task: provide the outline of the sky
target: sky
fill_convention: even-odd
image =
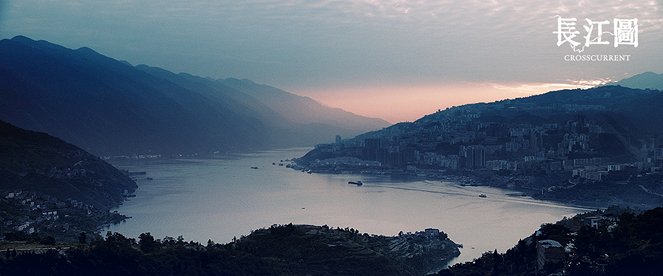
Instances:
[[[239,1],[193,0],[189,1],[123,0],[88,1],[0,0],[0,39],[22,34],[36,40],[45,40],[71,48],[90,47],[103,54],[135,64],[146,64],[177,72],[185,72],[213,78],[244,78],[278,87],[293,93],[311,97],[329,106],[339,107],[358,114],[382,118],[390,122],[411,121],[446,107],[468,103],[521,97],[557,89],[585,87],[617,80],[647,71],[663,73],[663,0],[629,1],[609,0],[597,1],[575,0],[526,1],[468,0],[461,1],[439,0],[389,1],[367,0],[334,1],[320,0],[251,0]],[[611,22],[603,27],[605,32],[613,32],[613,18],[638,19],[639,44],[613,46],[611,33],[602,39],[611,45],[592,45],[581,53],[575,53],[568,43],[558,46],[558,22],[560,18],[577,18],[578,41],[583,42],[585,19]],[[630,55],[629,62],[567,62],[563,57],[570,54],[615,54]]]

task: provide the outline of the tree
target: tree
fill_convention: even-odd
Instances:
[[[49,236],[44,237],[40,242],[41,244],[48,245],[54,245],[56,242],[54,237],[49,235]]]
[[[143,233],[139,235],[139,246],[141,250],[142,251],[146,253],[154,252],[155,251],[159,248],[159,244],[155,241],[154,237],[148,232],[146,233]]]
[[[86,232],[81,232],[78,237],[79,244],[86,244],[87,242],[87,236]]]
[[[104,247],[116,249],[125,249],[133,247],[136,244],[134,239],[124,237],[124,236],[119,233],[114,233],[109,231],[108,233],[107,231],[106,239],[103,243]]]

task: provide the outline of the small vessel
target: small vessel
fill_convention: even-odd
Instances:
[[[251,169],[258,169],[258,167],[256,166],[252,166]]]
[[[349,181],[348,184],[354,184],[352,185],[362,186],[363,184],[363,182],[361,181]]]
[[[484,198],[488,197],[487,196],[486,194],[480,194],[479,197]]]

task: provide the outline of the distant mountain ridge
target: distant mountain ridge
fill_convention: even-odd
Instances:
[[[618,85],[631,88],[640,89],[648,89],[663,90],[663,74],[659,74],[652,72],[646,72],[644,73],[638,74],[628,78],[612,83],[614,85]]]
[[[74,50],[44,41],[35,41],[22,36],[0,41],[0,109],[0,118],[23,128],[46,132],[64,139],[99,155],[111,155],[145,153],[157,153],[162,154],[228,152],[311,145],[324,141],[331,141],[335,135],[352,136],[368,130],[385,127],[389,124],[383,120],[364,117],[324,106],[309,98],[299,96],[271,87],[244,80],[214,80],[186,74],[175,74],[166,70],[143,65],[135,66],[105,56],[85,47]]]
[[[459,114],[470,113],[480,114],[476,119],[481,121],[513,125],[522,124],[535,124],[544,122],[557,123],[574,118],[580,114],[589,118],[594,118],[601,121],[606,120],[616,127],[632,136],[643,139],[648,135],[663,135],[663,112],[659,109],[663,104],[663,93],[657,91],[637,89],[613,85],[584,89],[576,89],[553,91],[538,95],[515,99],[504,100],[488,103],[479,103],[463,105],[442,110],[425,116],[413,122],[399,123],[381,130],[358,135],[357,139],[386,136],[390,137],[397,136],[404,132],[413,131],[423,131],[444,122],[455,119]],[[639,145],[641,141],[631,141]]]
[[[322,105],[311,98],[295,95],[274,87],[255,83],[246,79],[241,80],[232,78],[220,80],[219,81],[224,85],[240,90],[254,97],[261,102],[271,107],[289,120],[304,124],[311,124],[320,123],[334,125],[344,122],[352,129],[369,129],[374,127],[374,122],[363,120],[357,120],[353,119],[356,115],[350,112],[337,108],[328,108]]]

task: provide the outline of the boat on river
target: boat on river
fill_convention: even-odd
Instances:
[[[354,184],[352,185],[362,186],[363,184],[363,182],[361,181],[349,181],[348,184]]]

